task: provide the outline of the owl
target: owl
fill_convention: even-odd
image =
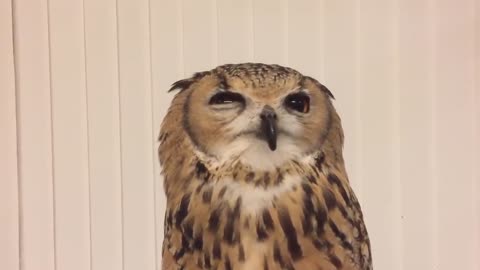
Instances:
[[[174,83],[170,91],[178,90],[161,125],[159,140],[159,158],[164,178],[164,188],[167,201],[162,252],[162,270],[180,269],[193,270],[207,269],[230,270],[302,270],[319,269],[372,270],[370,243],[360,206],[347,178],[342,151],[344,137],[340,119],[332,103],[333,95],[327,88],[314,79],[288,67],[255,63],[221,65],[210,71],[199,72],[188,78]]]

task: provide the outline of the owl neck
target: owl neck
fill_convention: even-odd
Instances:
[[[195,173],[199,178],[203,179],[207,182],[211,181],[215,181],[219,179],[230,179],[235,182],[241,182],[259,187],[267,188],[276,186],[281,182],[283,177],[287,175],[304,175],[306,171],[316,171],[327,175],[331,169],[344,174],[345,172],[342,156],[337,154],[331,149],[327,147],[323,150],[315,151],[301,158],[289,160],[277,167],[265,169],[252,168],[252,166],[243,163],[238,159],[220,163],[215,159],[201,154],[197,156],[195,163]]]

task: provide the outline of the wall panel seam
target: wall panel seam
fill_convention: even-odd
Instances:
[[[158,235],[157,212],[157,188],[156,173],[155,169],[156,165],[156,153],[155,149],[156,143],[156,137],[154,129],[155,124],[154,109],[154,105],[153,84],[154,86],[153,77],[152,44],[152,23],[151,4],[151,0],[147,0],[148,6],[148,34],[149,56],[149,67],[150,71],[149,86],[150,109],[151,119],[150,132],[152,137],[150,143],[153,149],[151,149],[152,153],[152,168],[153,202],[153,211],[154,233],[154,247],[155,269],[159,269],[159,265],[158,258],[159,254],[158,241],[157,233]]]
[[[472,10],[473,14],[473,50],[474,57],[473,66],[473,105],[472,107],[474,111],[472,119],[473,131],[473,138],[472,142],[476,143],[476,150],[473,151],[473,193],[474,226],[475,230],[474,234],[475,238],[473,250],[479,252],[480,252],[480,195],[479,193],[480,169],[475,165],[480,163],[480,142],[478,142],[478,138],[480,138],[480,112],[479,108],[480,94],[480,80],[478,76],[480,76],[480,33],[479,29],[480,17],[479,11],[480,5],[479,1],[473,1],[473,6]],[[474,266],[476,269],[480,268],[480,260],[478,256],[475,257]]]
[[[16,152],[17,192],[17,234],[18,243],[17,248],[18,248],[17,252],[19,261],[18,262],[18,269],[21,270],[22,268],[23,246],[23,229],[22,202],[21,175],[21,143],[19,139],[19,135],[21,131],[19,123],[19,116],[21,112],[19,105],[19,98],[18,87],[19,83],[17,56],[16,52],[15,47],[18,41],[15,38],[15,34],[17,30],[15,23],[15,1],[11,0],[10,10],[11,14],[11,39],[13,63],[14,88],[15,108],[15,125],[16,147]]]
[[[256,0],[251,0],[249,1],[250,5],[250,9],[251,33],[251,62],[254,62],[255,60],[255,10],[254,1]]]
[[[121,240],[122,260],[121,264],[122,266],[122,270],[125,269],[125,245],[124,236],[125,232],[124,227],[125,220],[124,211],[124,186],[123,179],[124,181],[123,157],[122,134],[122,117],[121,95],[120,90],[121,86],[120,65],[120,50],[119,27],[119,18],[118,1],[120,0],[115,0],[116,37],[116,41],[117,71],[117,86],[118,108],[118,118],[119,146],[119,150],[120,184],[120,195],[121,209],[120,213],[121,217]]]
[[[185,51],[184,36],[185,30],[184,23],[185,25],[184,18],[184,0],[180,0],[178,1],[179,7],[179,11],[178,9],[179,15],[178,21],[179,25],[179,38],[180,48],[179,66],[181,70],[182,77],[186,77],[185,68],[185,59],[184,54],[185,56]]]
[[[401,119],[399,99],[400,99],[399,92],[399,58],[400,50],[399,46],[400,38],[399,19],[400,21],[399,8],[399,0],[393,0],[392,8],[393,42],[392,46],[393,54],[393,80],[392,84],[393,98],[392,104],[393,114],[393,154],[393,177],[392,192],[394,195],[394,211],[396,212],[394,224],[395,235],[394,240],[396,243],[395,257],[398,269],[403,269],[404,265],[403,256],[403,227],[402,186],[400,182],[401,166],[401,148],[400,150],[401,140],[400,127]]]
[[[283,25],[284,32],[283,39],[283,60],[286,66],[287,65],[289,64],[289,4],[288,6],[289,0],[284,0],[282,5],[283,9],[284,20]]]
[[[432,97],[431,104],[431,113],[430,111],[432,127],[430,136],[431,136],[430,150],[431,162],[431,174],[432,196],[432,200],[431,204],[432,208],[432,215],[433,223],[432,231],[433,261],[434,267],[438,267],[439,261],[438,252],[439,254],[438,245],[438,220],[439,216],[438,209],[438,178],[437,169],[438,165],[437,158],[437,151],[436,147],[437,143],[436,129],[438,120],[435,113],[438,107],[436,94],[435,90],[437,85],[436,81],[437,77],[437,72],[436,68],[437,64],[437,46],[436,40],[437,36],[436,33],[437,15],[438,11],[437,9],[436,0],[428,0],[428,8],[431,17],[429,23],[431,36],[430,47],[431,47],[430,58],[430,65],[432,73],[430,80],[430,96]]]
[[[214,65],[210,68],[213,68],[219,64],[219,39],[218,37],[219,33],[218,28],[219,30],[218,11],[218,1],[216,0],[212,0],[212,12],[213,10],[212,19],[213,23],[212,24],[212,37],[213,41],[212,42],[213,46],[212,51],[213,49],[212,58],[212,65]]]
[[[356,192],[361,199],[363,199],[363,184],[364,180],[363,173],[363,160],[362,155],[363,149],[362,145],[363,137],[363,123],[361,115],[362,110],[361,99],[361,88],[359,83],[361,78],[360,69],[361,65],[360,48],[361,11],[361,7],[360,0],[355,0],[355,16],[354,35],[355,49],[354,56],[355,72],[354,70],[355,82],[354,81],[355,89],[354,88],[355,95],[355,116],[356,114],[355,123],[356,136],[355,140],[356,154],[355,153],[356,174],[357,191]]]
[[[85,13],[85,0],[82,0],[83,39],[84,59],[84,70],[85,90],[85,111],[86,135],[86,139],[87,149],[86,147],[87,155],[87,179],[88,201],[88,210],[89,228],[88,226],[89,234],[89,252],[90,262],[89,260],[90,269],[93,269],[92,234],[92,200],[91,195],[92,191],[91,178],[91,174],[90,167],[91,169],[90,134],[89,112],[88,99],[89,101],[88,88],[87,54],[86,18]]]
[[[320,0],[319,6],[320,8],[319,12],[320,18],[319,20],[320,22],[318,35],[320,36],[319,49],[321,57],[319,65],[320,67],[319,73],[320,77],[320,80],[325,81],[326,81],[326,73],[325,66],[326,58],[325,54],[326,50],[326,41],[325,43],[326,31],[327,28],[326,23],[326,15],[325,17],[326,9],[326,0]]]
[[[57,269],[57,246],[56,223],[56,217],[57,213],[56,206],[56,192],[55,169],[55,155],[54,148],[55,150],[54,141],[54,127],[53,104],[53,94],[52,71],[52,60],[51,53],[52,49],[51,42],[51,19],[50,12],[51,14],[50,4],[50,0],[46,0],[47,6],[47,18],[48,52],[48,59],[49,79],[49,83],[50,107],[50,117],[51,151],[51,160],[52,182],[52,214],[53,220],[52,225],[53,233],[54,263],[53,261],[54,269],[55,270]]]

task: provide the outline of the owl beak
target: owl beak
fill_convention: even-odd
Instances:
[[[275,112],[273,108],[267,105],[263,108],[263,109],[260,115],[261,119],[261,125],[262,133],[268,144],[270,149],[275,152],[277,145],[277,117]]]

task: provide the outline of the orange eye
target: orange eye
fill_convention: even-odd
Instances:
[[[290,109],[302,113],[308,113],[310,108],[310,100],[309,96],[303,93],[297,93],[295,94],[289,95],[285,100],[285,106]]]

